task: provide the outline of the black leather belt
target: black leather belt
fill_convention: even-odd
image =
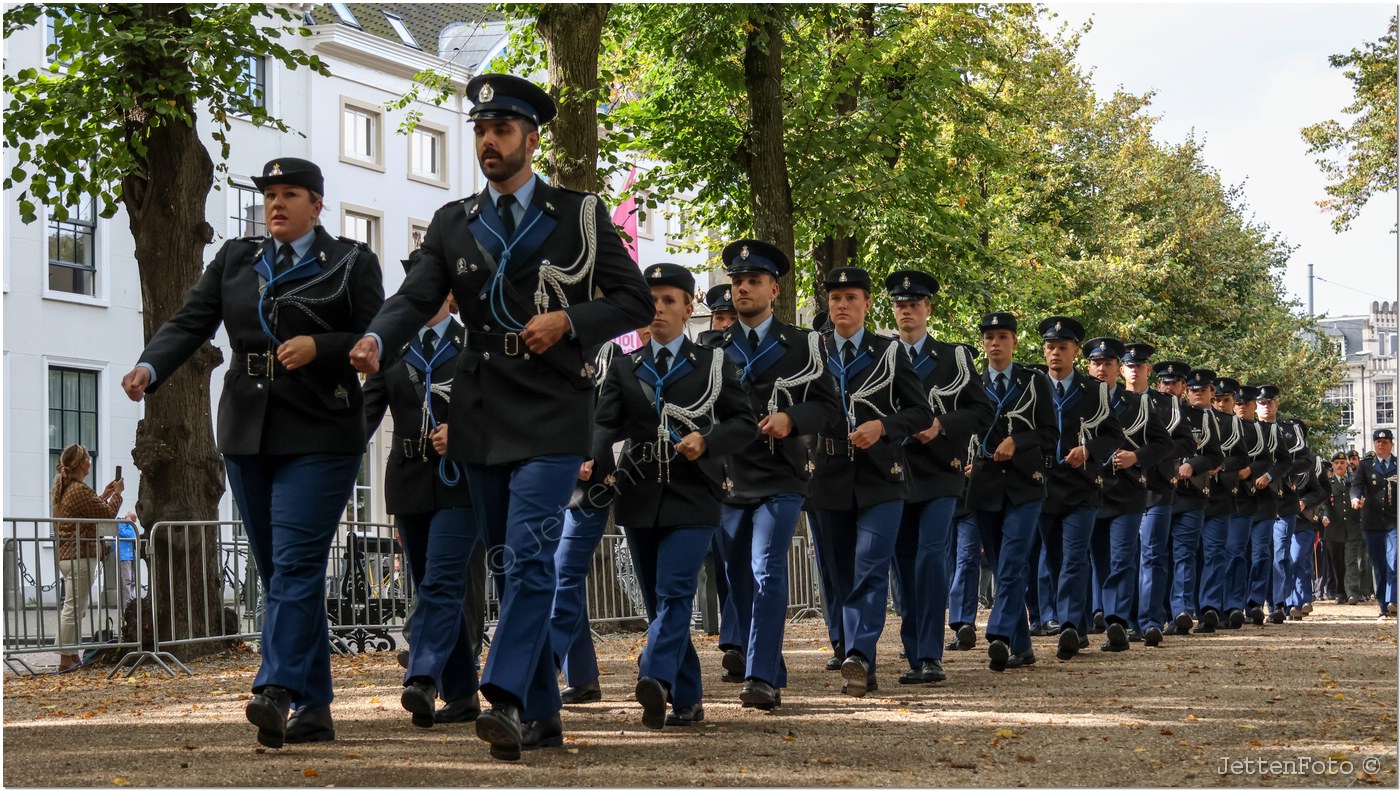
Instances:
[[[853,457],[855,447],[848,439],[827,438],[829,437],[819,437],[819,447],[827,456],[846,455],[849,457]]]
[[[635,461],[642,463],[651,463],[661,460],[669,462],[674,460],[679,456],[671,445],[667,443],[665,451],[659,450],[656,442],[634,442],[628,447],[627,455]]]
[[[529,349],[518,333],[507,333],[501,334],[472,331],[467,332],[466,344],[469,348],[482,352],[503,354],[510,357],[529,357]]]
[[[232,362],[233,369],[240,371],[251,377],[266,377],[270,379],[275,378],[275,373],[280,367],[285,373],[285,369],[277,359],[275,353],[271,351],[252,353],[235,353]]]
[[[423,437],[407,437],[396,432],[393,436],[393,446],[403,453],[404,457],[411,460],[416,459],[427,461],[428,459],[426,452],[427,442]]]

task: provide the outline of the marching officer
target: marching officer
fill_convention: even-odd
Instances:
[[[397,351],[382,369],[363,384],[367,429],[372,434],[388,411],[393,414],[394,434],[385,472],[385,506],[394,518],[418,595],[411,627],[409,658],[401,700],[416,726],[431,727],[435,723],[474,721],[479,712],[473,631],[480,637],[484,624],[468,621],[463,599],[484,580],[470,578],[469,561],[479,542],[469,491],[459,468],[441,456],[432,439],[445,437],[455,359],[465,337],[461,326],[453,317],[457,307],[450,295],[421,332]],[[439,692],[445,704],[440,711],[435,707]],[[404,261],[406,272],[416,258]]]
[[[1315,535],[1304,534],[1297,529],[1299,492],[1295,486],[1303,479],[1297,474],[1314,463],[1306,442],[1306,428],[1299,420],[1278,418],[1279,388],[1269,385],[1269,398],[1261,398],[1259,405],[1260,419],[1271,427],[1276,436],[1278,452],[1271,475],[1280,482],[1278,516],[1274,524],[1275,574],[1285,569],[1285,600],[1274,600],[1276,617],[1280,622],[1285,608],[1290,619],[1300,620],[1312,611],[1313,549]],[[1276,593],[1280,582],[1275,578]]]
[[[1229,550],[1231,525],[1239,508],[1240,491],[1245,486],[1252,486],[1250,460],[1245,441],[1245,428],[1233,409],[1242,385],[1231,377],[1216,377],[1212,392],[1213,417],[1219,430],[1221,451],[1225,457],[1222,466],[1213,479],[1200,535],[1201,571],[1198,595],[1199,620],[1192,633],[1214,633],[1221,623],[1221,615],[1226,612],[1227,591],[1229,584]]]
[[[1224,601],[1227,615],[1226,627],[1239,629],[1248,618],[1256,624],[1263,624],[1263,597],[1254,598],[1251,594],[1252,559],[1256,558],[1267,570],[1268,560],[1269,530],[1267,524],[1277,517],[1277,499],[1268,488],[1276,448],[1269,443],[1270,436],[1257,419],[1257,405],[1260,389],[1257,385],[1242,385],[1235,403],[1235,414],[1239,419],[1243,432],[1243,444],[1247,455],[1250,473],[1240,484],[1237,500],[1237,510],[1231,519],[1226,546],[1227,565]],[[1264,542],[1258,551],[1253,543],[1256,538],[1256,525],[1261,526],[1257,536]]]
[[[594,356],[601,343],[647,323],[652,314],[646,285],[597,196],[550,185],[535,176],[529,164],[539,144],[539,127],[557,114],[553,100],[535,84],[509,75],[481,74],[468,83],[478,162],[489,183],[479,194],[447,204],[432,219],[416,265],[353,350],[350,361],[365,374],[375,372],[383,349],[401,346],[451,291],[456,296],[468,339],[457,360],[449,422],[449,458],[463,467],[501,595],[502,612],[481,679],[481,693],[493,706],[476,720],[476,731],[498,759],[515,760],[528,748],[563,746],[559,693],[549,628],[540,627],[550,617],[556,580],[554,560],[562,516],[589,447],[594,401]]]
[[[658,730],[666,724],[686,726],[703,720],[701,669],[690,635],[690,621],[701,565],[720,521],[720,500],[727,483],[721,459],[751,443],[758,434],[753,412],[733,368],[720,350],[696,345],[686,338],[683,331],[693,310],[694,277],[683,267],[669,262],[649,266],[645,273],[656,302],[651,341],[626,359],[613,364],[599,394],[593,457],[605,455],[619,438],[627,441],[616,475],[616,520],[625,532],[650,619],[646,647],[640,656],[636,698],[643,708],[642,724]]]
[[[1280,465],[1291,455],[1291,450],[1281,445],[1280,425],[1274,420],[1280,390],[1271,384],[1257,384],[1259,392],[1256,398],[1256,417],[1266,437],[1266,444],[1272,454],[1272,464],[1255,480],[1257,509],[1255,521],[1251,524],[1248,593],[1249,609],[1246,616],[1252,623],[1263,624],[1265,605],[1271,607],[1270,621],[1281,624],[1286,617],[1285,604],[1288,594],[1288,549],[1279,536],[1279,545],[1275,547],[1275,524],[1284,513],[1287,475],[1280,473]]]
[[[1095,568],[1095,584],[1100,593],[1107,637],[1101,649],[1107,652],[1119,652],[1129,649],[1129,629],[1135,627],[1133,608],[1140,572],[1140,527],[1147,496],[1147,473],[1161,462],[1170,460],[1177,448],[1165,425],[1152,414],[1150,398],[1118,384],[1118,378],[1126,348],[1117,338],[1101,337],[1086,341],[1084,353],[1089,361],[1089,375],[1107,385],[1110,410],[1122,429],[1124,445],[1102,464],[1099,474],[1104,478],[1102,501],[1096,512],[1091,554]]]
[[[971,441],[989,429],[993,411],[980,381],[971,352],[964,346],[936,341],[928,333],[932,297],[939,285],[929,274],[913,270],[894,271],[886,280],[900,339],[901,352],[907,356],[934,415],[932,424],[904,441],[910,480],[895,549],[894,570],[901,592],[901,638],[910,669],[899,680],[905,684],[939,682],[947,678],[941,663],[944,647],[942,636],[949,599],[949,545],[956,506],[967,485],[963,469],[970,460]]]
[[[875,679],[876,645],[884,627],[890,566],[908,487],[907,461],[902,448],[904,438],[931,426],[933,416],[914,370],[897,342],[864,329],[871,304],[871,279],[867,271],[856,267],[837,267],[829,273],[824,283],[834,332],[825,342],[826,365],[838,391],[840,412],[819,430],[811,497],[818,514],[817,540],[823,544],[819,553],[827,565],[822,572],[832,574],[841,603],[840,644],[844,649],[842,692],[858,698],[879,687]]]
[[[218,444],[267,599],[259,668],[245,712],[263,746],[333,740],[332,695],[325,601],[326,557],[352,491],[367,441],[361,382],[344,357],[383,303],[382,273],[376,256],[364,243],[331,235],[318,225],[325,180],[314,162],[283,157],[269,162],[253,180],[263,194],[269,236],[228,240],[191,290],[182,308],[157,331],[121,384],[128,397],[137,402],[175,376],[179,367],[223,325],[234,353],[219,405]]]
[[[1058,435],[1054,399],[1047,377],[1011,361],[1018,342],[1016,317],[1007,312],[985,314],[979,325],[987,365],[981,380],[993,408],[993,422],[979,440],[966,495],[976,514],[983,549],[995,573],[995,596],[985,633],[988,643],[989,669],[998,672],[1035,663],[1026,606],[1028,571],[1032,566],[1031,539],[1036,532],[1046,493],[1045,477]]]
[[[1188,635],[1194,623],[1193,613],[1197,611],[1197,561],[1201,543],[1201,531],[1213,485],[1212,477],[1224,464],[1225,458],[1220,445],[1219,426],[1213,412],[1212,399],[1216,376],[1214,371],[1201,368],[1190,370],[1183,384],[1190,402],[1182,405],[1183,417],[1195,441],[1194,455],[1186,459],[1178,471],[1178,480],[1170,530],[1170,541],[1173,571],[1171,578],[1169,613],[1174,612],[1174,620],[1161,631],[1161,635]],[[1160,640],[1160,636],[1144,631],[1145,644]],[[1167,383],[1169,391],[1178,385]]]
[[[788,677],[781,650],[788,605],[788,552],[814,466],[809,439],[840,414],[836,391],[826,369],[819,333],[788,325],[775,317],[772,307],[780,289],[780,279],[792,268],[786,255],[774,245],[743,238],[726,246],[721,255],[732,283],[724,298],[736,310],[737,322],[723,331],[718,344],[737,371],[761,434],[727,460],[728,477],[733,483],[721,506],[720,553],[730,595],[721,622],[720,645],[727,678],[736,677],[745,683],[740,695],[743,706],[769,711],[778,705]]]
[[[713,346],[720,342],[725,330],[737,320],[737,314],[734,303],[731,284],[720,284],[709,289],[706,293],[704,302],[710,311],[710,328],[698,334],[695,342],[705,345]]]
[[[1393,452],[1395,443],[1391,429],[1378,429],[1372,432],[1375,456],[1362,459],[1353,479],[1350,491],[1352,509],[1361,511],[1363,536],[1377,581],[1376,597],[1382,617],[1396,617],[1397,462]]]
[[[1361,530],[1361,514],[1350,507],[1350,488],[1352,483],[1346,452],[1339,450],[1331,458],[1331,472],[1328,476],[1329,500],[1324,520],[1324,539],[1328,541],[1336,580],[1336,603],[1354,605],[1362,599],[1360,554],[1365,550]]]
[[[1172,443],[1172,450],[1156,464],[1143,465],[1146,479],[1144,510],[1139,533],[1139,573],[1134,630],[1130,628],[1130,640],[1137,635],[1142,639],[1150,629],[1155,629],[1155,639],[1160,640],[1161,628],[1166,621],[1168,537],[1177,481],[1183,459],[1195,453],[1195,443],[1181,413],[1181,401],[1176,395],[1149,388],[1150,377],[1154,372],[1160,381],[1181,383],[1190,367],[1184,363],[1168,359],[1155,366],[1150,361],[1156,349],[1147,343],[1129,343],[1125,345],[1121,371],[1127,390],[1142,395],[1148,403],[1153,418],[1166,429]]]

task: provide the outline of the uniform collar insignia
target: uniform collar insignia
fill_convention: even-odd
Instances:
[[[494,90],[489,82],[483,84],[478,94],[478,103],[491,102],[494,98]]]

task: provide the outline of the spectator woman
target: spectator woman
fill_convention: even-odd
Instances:
[[[79,630],[83,612],[88,608],[93,580],[100,557],[101,545],[97,532],[97,524],[58,521],[57,526],[59,569],[64,582],[64,597],[59,626],[60,661],[57,671],[66,673],[80,665]],[[55,519],[115,519],[122,503],[123,480],[109,482],[100,495],[84,482],[92,467],[90,454],[83,445],[74,444],[65,448],[61,455],[51,493],[52,512]]]

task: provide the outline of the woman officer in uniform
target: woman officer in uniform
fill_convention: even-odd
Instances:
[[[332,697],[324,597],[327,552],[348,501],[367,442],[360,383],[347,355],[383,303],[382,273],[376,255],[362,243],[332,236],[318,225],[325,185],[319,167],[306,160],[285,158],[269,162],[254,182],[263,192],[268,236],[228,240],[190,292],[182,308],[159,329],[121,385],[135,402],[159,388],[223,323],[233,352],[219,405],[218,445],[267,597],[260,666],[245,713],[258,730],[258,742],[268,747],[335,738],[329,707]]]

